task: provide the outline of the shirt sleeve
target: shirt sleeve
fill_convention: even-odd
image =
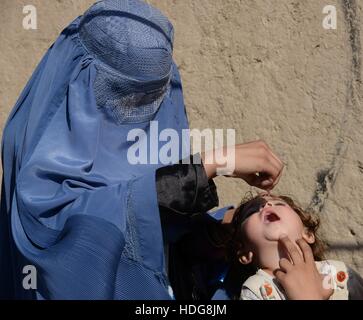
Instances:
[[[348,267],[348,272],[349,276],[348,285],[347,283],[349,294],[349,300],[363,300],[363,280],[361,276],[354,270]]]
[[[203,213],[219,205],[219,202],[215,184],[212,179],[209,180],[206,174],[203,164],[178,164],[159,168],[156,173],[156,178],[157,192],[159,207],[183,214]]]

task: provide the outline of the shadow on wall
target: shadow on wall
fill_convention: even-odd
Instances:
[[[327,251],[350,251],[363,250],[363,245],[359,244],[355,244],[339,243],[330,243],[332,244],[327,244]]]

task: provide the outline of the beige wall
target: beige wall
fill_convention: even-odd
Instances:
[[[333,247],[330,256],[343,259],[363,273],[363,200],[361,196],[363,191],[363,140],[361,84],[361,43],[363,36],[360,30],[363,19],[362,2],[355,0],[289,0],[274,1],[252,0],[154,0],[150,1],[167,14],[174,24],[176,31],[175,58],[182,74],[186,104],[192,128],[236,128],[238,143],[258,139],[266,140],[286,164],[286,170],[276,192],[293,195],[305,206],[311,204],[313,199],[318,199],[318,204],[313,207],[320,212],[322,220],[322,236]],[[0,49],[0,129],[30,75],[45,51],[64,27],[91,4],[93,0],[0,0]],[[222,178],[217,178],[221,205],[232,203],[236,204],[249,188],[240,181]],[[22,28],[22,7],[27,4],[34,4],[38,10],[38,31],[27,31]],[[338,13],[338,30],[326,30],[322,28],[322,8],[328,4],[336,5]]]

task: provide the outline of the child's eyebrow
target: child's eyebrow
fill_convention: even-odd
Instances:
[[[275,202],[286,204],[284,205],[288,205],[288,203],[284,200],[280,198],[271,196],[262,196],[262,198],[266,200],[268,202],[272,202],[277,203]]]
[[[286,205],[287,205],[289,204],[285,201],[281,199],[271,199],[270,201],[277,203],[282,203]]]

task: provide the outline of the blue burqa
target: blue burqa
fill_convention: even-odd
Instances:
[[[155,170],[166,163],[150,163],[150,149],[156,142],[150,142],[150,120],[158,122],[158,132],[169,127],[177,131],[181,140],[181,131],[188,128],[179,74],[172,58],[173,27],[159,11],[139,0],[105,0],[97,3],[65,29],[44,56],[22,93],[10,115],[3,134],[2,154],[3,172],[0,225],[0,297],[14,299],[172,299],[165,269],[165,261],[155,182]],[[131,164],[127,157],[128,149],[136,142],[126,139],[131,129],[141,129],[148,135],[139,137],[138,143],[149,146],[149,164]],[[180,156],[186,155],[188,147],[177,141]],[[36,288],[27,276],[36,270]],[[156,143],[156,152],[171,140]]]

